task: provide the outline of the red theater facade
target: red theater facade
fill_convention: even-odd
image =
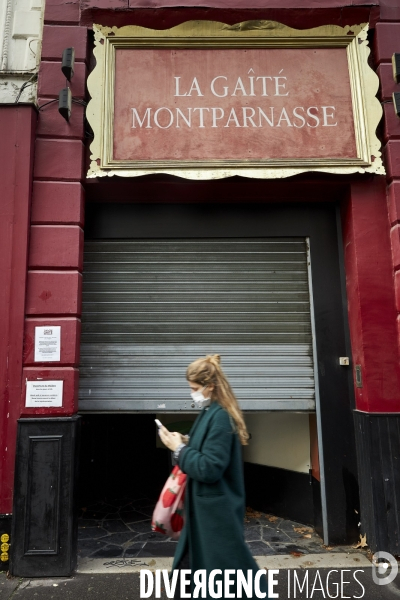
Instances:
[[[140,472],[148,494],[158,491],[169,469],[165,450],[155,447],[154,416],[166,423],[192,421],[196,416],[184,383],[185,365],[201,354],[218,352],[236,391],[252,437],[244,456],[247,502],[255,508],[316,526],[326,545],[353,543],[364,534],[371,549],[400,554],[399,529],[399,284],[400,122],[395,114],[391,94],[400,90],[392,77],[392,55],[399,51],[400,9],[389,0],[372,2],[329,0],[307,8],[302,1],[209,2],[199,6],[129,0],[61,3],[47,0],[39,85],[39,111],[31,105],[2,106],[0,117],[6,141],[2,146],[1,265],[4,283],[1,298],[1,462],[0,533],[9,537],[10,548],[3,551],[2,564],[16,575],[69,575],[76,566],[76,511],[89,502],[124,494],[136,497],[132,474]],[[63,120],[54,101],[65,83],[59,63],[66,47],[75,48],[75,66],[70,85],[73,100],[70,121]]]

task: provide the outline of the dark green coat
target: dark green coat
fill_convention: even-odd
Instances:
[[[233,421],[228,412],[214,401],[207,410],[202,409],[191,430],[189,444],[182,452],[179,458],[179,467],[188,475],[185,496],[185,524],[178,543],[172,568],[176,569],[182,557],[186,542],[189,541],[190,570],[206,569],[207,575],[214,569],[241,569],[246,577],[248,568],[254,571],[254,575],[259,568],[244,540],[245,494],[241,446]],[[260,581],[260,590],[267,593],[267,580],[263,574]],[[236,594],[236,584],[229,589]]]

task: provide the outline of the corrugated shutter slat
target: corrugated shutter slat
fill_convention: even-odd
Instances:
[[[93,240],[85,242],[85,250],[81,358],[80,409],[99,411],[130,410],[193,410],[185,378],[186,365],[197,357],[212,353],[222,354],[223,366],[244,410],[311,410],[315,409],[311,327],[306,240],[297,238],[269,238],[264,239],[154,240]]]

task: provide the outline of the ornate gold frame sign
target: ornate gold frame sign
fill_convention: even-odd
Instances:
[[[296,30],[272,21],[250,21],[231,26],[223,23],[207,21],[190,21],[168,30],[152,30],[137,26],[115,27],[94,25],[96,66],[87,81],[91,99],[87,108],[87,117],[94,133],[88,177],[118,175],[128,177],[158,173],[165,173],[191,179],[213,179],[239,175],[255,178],[281,178],[309,171],[343,174],[363,172],[385,174],[376,129],[382,115],[382,107],[377,99],[378,77],[368,65],[367,23],[350,27],[325,26],[307,30]]]

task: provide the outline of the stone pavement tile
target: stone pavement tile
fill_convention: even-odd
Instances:
[[[156,504],[158,498],[156,499],[149,497],[143,496],[143,497],[130,500],[132,505],[136,508],[148,505],[152,503]]]
[[[262,540],[269,542],[281,542],[282,544],[289,543],[293,540],[284,532],[280,531],[279,532],[275,529],[265,526],[264,525],[261,529]]]
[[[287,519],[282,519],[280,523],[276,528],[282,530],[290,532],[296,533],[294,529],[295,528],[303,528],[307,530],[306,533],[310,533],[314,532],[313,527],[297,522]]]
[[[101,526],[103,519],[93,519],[79,518],[78,521],[78,528],[94,527]]]
[[[119,520],[121,521],[122,520],[119,512],[115,512],[117,513],[108,513],[105,515],[103,520],[111,521],[112,520],[116,521]]]
[[[268,542],[268,545],[278,554],[288,554],[293,553],[309,554],[308,550],[305,547],[290,543],[290,540],[289,543],[273,542]]]
[[[103,520],[109,513],[109,511],[105,510],[94,510],[88,509],[83,512],[82,512],[81,516],[85,518],[86,519],[90,519]]]
[[[154,512],[155,505],[151,505],[153,506],[147,507],[143,506],[143,507],[138,508],[139,511],[148,517],[152,517],[152,516]]]
[[[263,556],[275,554],[274,550],[265,543],[261,541],[251,541],[247,543],[253,556]]]
[[[6,572],[2,571],[4,572],[0,572],[0,600],[8,600],[21,583],[21,580],[18,578],[13,578],[7,579]]]
[[[89,556],[93,553],[105,546],[105,544],[103,541],[99,540],[87,539],[89,540],[80,540],[78,547],[78,558],[85,558]]]
[[[261,533],[261,528],[260,524],[255,526],[245,527],[245,531],[244,532],[246,541],[261,541],[262,538]]]
[[[142,548],[144,544],[135,542],[125,549],[124,558],[131,557],[136,557],[139,552]]]
[[[111,496],[104,498],[104,503],[117,509],[127,505],[130,505],[132,501],[132,497],[129,495],[125,495],[121,496],[116,496],[118,497]]]
[[[137,542],[141,542],[143,543],[147,541],[162,542],[168,541],[168,537],[164,534],[150,530],[150,531],[140,534],[135,534],[134,540],[133,541]]]
[[[102,512],[113,513],[118,512],[119,508],[119,507],[109,503],[105,502],[96,502],[98,503],[90,504],[86,507],[88,511],[95,512],[97,511]]]
[[[134,522],[146,520],[148,519],[148,515],[145,514],[134,510],[127,511],[121,510],[120,513],[121,518],[125,523],[129,524]]]
[[[152,531],[151,528],[151,522],[149,519],[145,521],[135,522],[130,524],[129,527],[131,530],[139,534],[147,533]]]
[[[106,544],[110,544],[119,546],[124,545],[131,541],[133,542],[135,537],[135,533],[131,531],[126,532],[116,533],[107,535],[101,538]]]
[[[135,502],[137,501],[132,502],[133,507],[138,510],[142,510],[144,509],[149,510],[152,509],[153,511],[157,503],[158,499],[146,499],[144,500],[139,502]]]
[[[112,519],[110,520],[105,520],[102,522],[102,526],[107,532],[112,533],[129,532],[130,530],[129,528],[122,520],[118,519]]]
[[[101,527],[97,526],[99,527],[91,527],[79,528],[78,531],[78,538],[79,540],[88,539],[95,539],[103,537],[107,535],[107,531]]]
[[[90,555],[91,558],[116,558],[123,557],[124,551],[121,546],[111,545],[106,545]]]
[[[256,524],[267,525],[273,527],[279,528],[280,523],[284,520],[280,517],[277,517],[273,515],[269,515],[265,513],[261,513],[260,516],[256,517],[249,516],[245,517],[249,520],[249,524]]]
[[[174,556],[176,548],[176,544],[172,542],[147,542],[144,546],[139,552],[137,556],[140,557],[150,556],[161,557],[170,557]]]

